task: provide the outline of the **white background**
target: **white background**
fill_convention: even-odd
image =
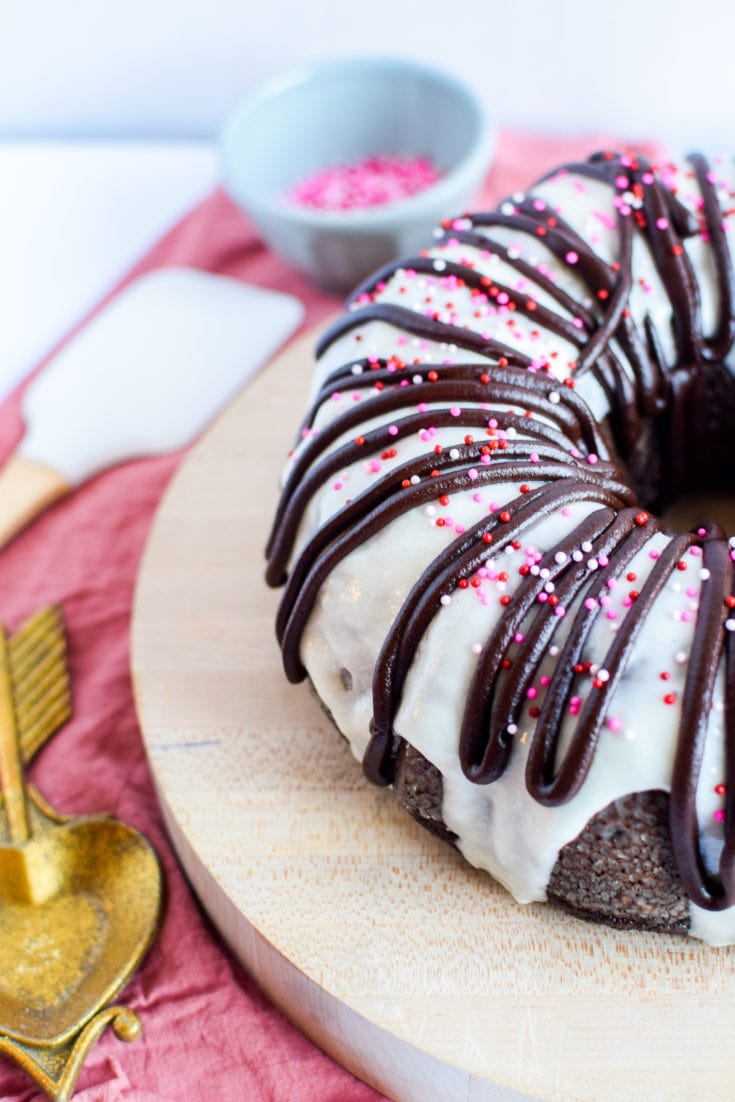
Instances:
[[[0,397],[37,362],[159,236],[217,182],[216,136],[226,113],[244,91],[287,68],[324,57],[354,53],[411,55],[455,71],[481,92],[498,125],[549,133],[606,131],[628,138],[655,137],[677,150],[733,151],[735,1],[619,0],[366,0],[53,0],[0,0]]]
[[[735,4],[726,0],[545,0],[230,0],[0,0],[0,136],[206,138],[215,133],[228,107],[241,92],[268,75],[306,60],[342,53],[401,53],[431,60],[457,72],[478,86],[501,124],[541,130],[613,129],[633,138],[652,134],[678,145],[719,145],[730,140],[735,99]]]

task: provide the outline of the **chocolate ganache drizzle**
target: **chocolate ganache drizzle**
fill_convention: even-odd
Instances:
[[[292,682],[307,676],[300,655],[301,640],[326,579],[342,560],[405,513],[464,491],[513,484],[515,497],[453,537],[415,581],[387,632],[373,674],[373,717],[363,770],[374,784],[391,785],[401,741],[394,727],[407,678],[423,638],[453,593],[546,518],[584,502],[586,510],[521,578],[481,649],[470,682],[458,743],[462,772],[475,785],[491,785],[504,775],[516,747],[519,718],[550,647],[558,654],[530,733],[524,780],[533,800],[550,807],[567,803],[582,789],[596,753],[611,702],[654,604],[693,547],[703,579],[683,688],[670,790],[670,822],[674,858],[691,901],[710,911],[735,905],[735,654],[730,610],[735,603],[732,552],[724,530],[710,522],[687,533],[671,533],[647,510],[692,487],[724,485],[723,464],[688,446],[709,395],[732,385],[726,361],[735,340],[732,264],[713,172],[702,155],[689,157],[690,175],[702,199],[694,212],[644,159],[602,153],[560,172],[613,192],[615,259],[605,259],[562,214],[531,193],[506,202],[496,212],[473,214],[443,225],[433,251],[378,271],[352,297],[351,308],[321,340],[319,355],[371,321],[456,351],[457,362],[405,362],[396,356],[350,359],[327,374],[307,414],[268,545],[268,583],[285,586],[276,624],[286,672]],[[447,318],[384,300],[383,291],[397,273],[408,271],[449,278],[475,301],[500,304],[573,348],[572,370],[561,382],[552,369],[506,342]],[[719,669],[725,663],[723,843],[717,873],[703,856],[695,802],[704,745]],[[608,645],[586,700],[573,695],[601,609],[601,598],[657,534],[667,538]],[[302,539],[301,523],[315,494],[343,470],[373,455],[395,456],[396,446],[423,433],[428,442],[422,454],[398,461]],[[636,250],[646,249],[670,308],[668,333],[649,311],[634,305]],[[563,288],[549,269],[523,258],[508,242],[508,231],[541,242],[560,265],[571,265],[584,293]],[[713,283],[715,322],[704,331],[700,280],[686,243],[704,240]],[[494,255],[519,277],[512,286],[490,277],[482,267],[451,258],[464,246],[469,255]],[[315,430],[315,418],[348,388],[359,399]],[[433,447],[429,441],[437,429],[457,430],[456,446]],[[560,738],[571,700],[576,700],[571,734]],[[588,395],[600,394],[605,416],[597,420]]]

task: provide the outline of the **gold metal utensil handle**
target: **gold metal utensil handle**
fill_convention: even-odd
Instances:
[[[14,709],[7,640],[4,629],[0,625],[0,786],[3,796],[11,844],[21,846],[29,839],[29,828],[25,797],[17,729]]]

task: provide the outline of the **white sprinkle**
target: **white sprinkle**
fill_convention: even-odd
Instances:
[[[460,454],[458,448],[452,448],[449,454],[451,459],[454,460],[458,459]]]
[[[725,622],[725,627],[727,631],[735,631],[735,619],[729,618]]]
[[[432,505],[428,505],[425,510],[425,514],[430,517],[435,516],[436,512],[436,508]]]
[[[539,567],[537,565],[533,565],[530,569],[530,574],[535,576],[539,576],[540,571]]]
[[[593,571],[597,569],[599,565],[597,559],[592,558],[587,561],[587,566],[589,570]]]
[[[511,723],[506,726],[506,730],[508,734],[513,735],[517,734],[518,728],[516,724]]]
[[[709,569],[703,567],[699,572],[699,576],[701,580],[705,581],[709,579],[711,575]]]
[[[546,582],[544,586],[544,591],[550,594],[554,592],[555,586],[553,582]]]
[[[558,656],[560,649],[558,645],[554,644],[549,648],[549,652],[550,656],[554,657]]]
[[[628,741],[631,741],[637,737],[636,731],[630,728],[626,728],[622,734],[623,738]]]
[[[583,552],[588,553],[592,551],[592,544],[588,541],[582,542],[581,548]]]
[[[583,553],[579,550],[575,550],[572,554],[572,559],[576,562],[581,562],[583,559]]]
[[[440,598],[440,605],[447,607],[451,602],[451,598],[448,594],[443,594]]]
[[[516,246],[511,246],[508,250],[508,257],[512,260],[519,259],[521,255],[521,250]]]
[[[420,479],[418,475],[415,474],[411,476],[410,481],[412,485],[417,485],[420,481]]]
[[[559,404],[561,399],[560,395],[558,391],[551,391],[548,396],[549,400],[552,404]]]
[[[351,369],[351,373],[354,375],[359,375],[363,373],[363,366],[359,364],[354,364]]]
[[[610,676],[609,672],[605,668],[599,669],[596,675],[598,679],[603,682],[607,682]]]
[[[675,660],[677,664],[682,665],[687,663],[688,657],[686,653],[680,650],[675,656]]]
[[[565,552],[560,550],[555,555],[555,562],[560,565],[567,561],[567,556]]]
[[[478,641],[472,645],[471,649],[473,654],[478,655],[482,652],[482,646]]]
[[[515,208],[513,203],[506,201],[500,206],[501,213],[507,216],[513,215],[515,212]]]
[[[548,568],[540,568],[539,573],[542,578],[546,578],[548,577],[550,572]]]
[[[412,382],[415,384],[420,384],[423,380],[421,375],[417,374],[415,374],[412,378]]]
[[[434,260],[433,265],[434,270],[439,272],[445,270],[446,266],[446,261],[436,259],[438,260]]]

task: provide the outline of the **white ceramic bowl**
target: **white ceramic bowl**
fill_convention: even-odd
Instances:
[[[482,181],[493,153],[495,133],[477,96],[457,78],[421,63],[393,58],[350,58],[328,61],[277,78],[240,102],[226,121],[221,138],[221,162],[225,189],[248,215],[270,247],[328,291],[346,292],[381,264],[429,245],[432,228],[443,218],[463,211]],[[289,187],[328,165],[352,163],[374,154],[428,155],[444,173],[439,181],[414,196],[385,205],[346,211],[318,211],[288,203],[283,196]]]

